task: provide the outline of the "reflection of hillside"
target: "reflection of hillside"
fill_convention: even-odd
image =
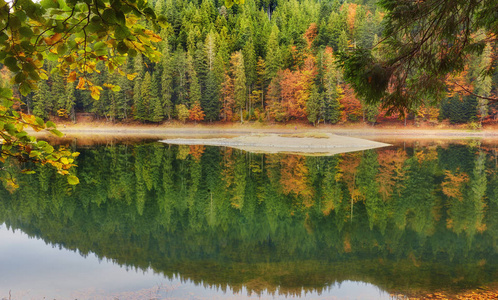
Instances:
[[[494,281],[498,276],[498,218],[495,158],[476,148],[455,145],[444,148],[395,148],[329,157],[304,157],[288,155],[258,155],[227,149],[182,146],[169,148],[162,145],[153,144],[134,146],[116,146],[83,151],[78,160],[80,185],[73,189],[47,169],[39,169],[37,175],[21,177],[21,188],[12,194],[0,190],[0,221],[52,243],[87,254],[92,251],[102,258],[110,258],[122,265],[143,269],[150,267],[168,276],[178,274],[195,282],[239,289],[244,286],[251,292],[276,291],[285,294],[294,294],[309,290],[320,291],[335,282],[358,280],[369,282],[389,291],[433,290],[443,287],[474,287]]]

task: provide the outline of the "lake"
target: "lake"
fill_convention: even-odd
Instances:
[[[280,154],[255,154],[229,148],[197,146],[172,146],[154,142],[77,147],[68,145],[79,152],[76,173],[81,183],[74,187],[48,167],[34,165],[35,175],[16,175],[20,187],[12,193],[0,187],[0,299],[159,299],[391,299],[396,295],[413,296],[442,292],[450,295],[473,289],[486,289],[498,286],[498,159],[495,145],[474,140],[452,142],[396,142],[392,147],[321,157]],[[21,168],[17,163],[6,163],[4,168],[14,175]]]

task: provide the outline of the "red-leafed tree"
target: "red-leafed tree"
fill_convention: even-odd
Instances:
[[[357,99],[353,90],[347,83],[342,85],[343,92],[343,96],[340,98],[340,102],[343,109],[341,117],[343,121],[359,121],[363,114],[361,102]]]
[[[194,121],[196,124],[199,120],[200,121],[204,120],[205,116],[205,114],[200,105],[200,103],[195,103],[189,111],[189,120]]]
[[[233,117],[233,112],[235,105],[234,89],[233,80],[227,72],[225,72],[224,79],[222,83],[221,90],[221,95],[220,100],[222,104],[221,115],[224,121],[231,121]]]

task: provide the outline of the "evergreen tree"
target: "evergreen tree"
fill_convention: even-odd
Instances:
[[[316,121],[319,121],[320,117],[320,109],[322,100],[322,96],[318,91],[318,87],[314,86],[311,93],[306,106],[306,111],[309,122],[313,123],[314,126],[316,126]]]
[[[278,39],[278,33],[279,35],[278,26],[274,25],[271,30],[267,45],[267,53],[265,61],[266,61],[266,67],[267,81],[270,82],[276,75],[281,66],[281,56]]]
[[[133,115],[134,113],[134,118],[138,120],[143,121],[145,117],[145,110],[142,93],[144,90],[142,86],[144,79],[144,72],[145,72],[143,60],[141,55],[139,55],[134,58],[134,72],[137,74],[134,80],[133,95],[133,102],[134,108]],[[149,84],[150,86],[150,81]]]
[[[66,100],[64,108],[66,110],[69,117],[72,121],[74,123],[76,123],[76,118],[75,107],[76,101],[75,92],[75,88],[73,83],[67,83],[65,88]]]
[[[173,60],[171,56],[169,44],[167,40],[164,43],[164,47],[162,52],[162,56],[161,67],[162,67],[161,82],[160,87],[161,85],[161,101],[160,101],[163,111],[163,115],[168,117],[168,119],[171,119],[173,111],[173,102],[172,104],[173,88],[172,84],[173,82]]]
[[[247,95],[246,78],[244,66],[244,58],[242,52],[238,50],[232,57],[232,64],[234,79],[234,89],[235,103],[240,112],[240,119],[243,123],[243,109],[246,103],[247,99]]]
[[[193,60],[192,56],[188,52],[187,61],[187,70],[189,78],[188,77],[189,85],[189,103],[191,107],[193,105],[201,102],[201,89],[198,78],[197,73],[194,67]]]
[[[33,109],[32,111],[34,115],[43,119],[48,119],[51,106],[49,102],[51,98],[46,95],[50,95],[50,91],[49,87],[46,83],[45,81],[41,81],[38,88],[39,89],[34,92],[33,101]]]
[[[160,77],[159,68],[157,68],[153,73],[151,80],[150,95],[150,107],[149,111],[150,111],[149,115],[148,120],[154,122],[161,122],[164,117],[163,113],[164,111],[163,107],[161,103],[161,96],[159,95],[159,91]]]

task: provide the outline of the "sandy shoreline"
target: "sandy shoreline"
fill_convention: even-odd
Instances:
[[[221,138],[199,139],[181,138],[160,140],[166,144],[189,145],[225,146],[240,149],[246,151],[260,153],[297,153],[309,155],[331,155],[341,153],[371,149],[389,146],[389,144],[372,141],[364,139],[342,136],[327,133],[315,134],[303,133],[305,134],[257,134],[240,136],[232,138]]]
[[[117,125],[105,123],[84,123],[75,125],[71,124],[57,126],[59,130],[64,133],[64,138],[59,139],[45,132],[29,132],[38,137],[58,143],[75,143],[79,145],[88,146],[99,144],[138,142],[142,140],[155,141],[177,139],[203,139],[202,144],[206,145],[212,143],[222,146],[236,146],[247,151],[274,152],[296,152],[303,153],[305,150],[281,149],[272,141],[268,143],[259,142],[258,149],[250,149],[250,145],[228,145],[226,141],[219,141],[219,139],[240,138],[258,135],[268,135],[303,134],[307,133],[320,134],[330,134],[336,136],[336,141],[340,137],[349,138],[359,138],[363,141],[393,144],[418,141],[449,143],[473,140],[477,140],[498,146],[498,130],[489,129],[476,131],[450,128],[446,129],[405,127],[401,128],[382,128],[363,125],[353,126],[323,125],[317,127],[301,125],[271,125],[254,123],[246,124],[200,124],[196,125],[190,124],[144,125]],[[355,142],[350,151],[360,150],[361,143]],[[338,142],[342,147],[343,152],[347,152],[348,143]],[[206,142],[207,139],[218,139],[217,142]],[[309,153],[324,151],[315,151],[316,149],[306,150]],[[365,150],[373,145],[367,143]],[[310,148],[305,145],[297,148]],[[190,142],[182,141],[183,145]],[[301,140],[300,145],[305,141]],[[318,142],[313,140],[313,144]],[[335,153],[339,153],[336,148]]]
[[[374,136],[433,137],[465,137],[488,138],[498,138],[498,130],[489,129],[479,130],[458,129],[450,128],[445,129],[429,128],[417,128],[412,126],[391,128],[366,126],[352,126],[322,125],[318,127],[308,126],[279,125],[239,124],[233,124],[222,126],[218,125],[200,124],[196,125],[188,124],[181,126],[177,124],[173,125],[119,125],[96,123],[85,123],[87,124],[65,125],[59,125],[58,129],[65,134],[69,136],[86,135],[126,135],[130,136],[141,135],[161,135],[165,136],[176,135],[229,135],[236,136],[240,135],[262,133],[275,134],[311,132],[321,132],[347,136],[358,136],[369,137]],[[44,132],[30,132],[36,135],[44,135]]]

